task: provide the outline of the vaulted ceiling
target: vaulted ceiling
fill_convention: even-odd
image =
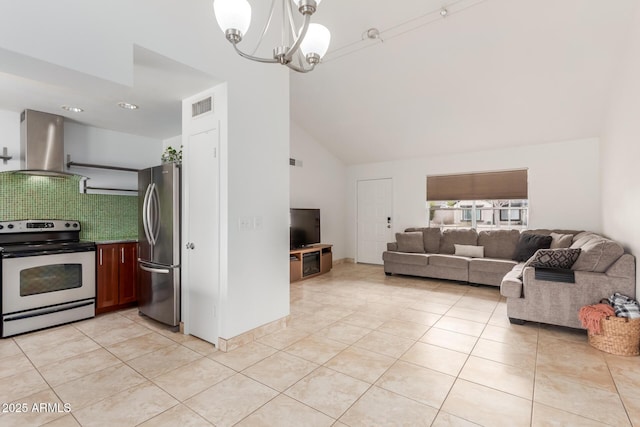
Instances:
[[[599,136],[618,62],[624,51],[632,13],[639,2],[635,0],[598,1],[594,0],[464,0],[346,1],[326,1],[321,3],[313,21],[325,23],[332,32],[332,44],[324,62],[310,74],[291,74],[291,115],[293,120],[347,164],[372,162]],[[378,28],[382,39],[371,40],[362,35],[368,28]],[[439,13],[443,5],[449,12],[444,19]]]

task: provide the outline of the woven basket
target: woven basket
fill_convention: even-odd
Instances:
[[[607,353],[624,356],[636,356],[640,354],[640,319],[630,319],[622,317],[609,316],[601,320],[601,324],[602,334],[592,334],[589,330],[588,335],[588,341],[591,346]]]

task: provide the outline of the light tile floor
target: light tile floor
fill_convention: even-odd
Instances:
[[[640,357],[615,357],[589,347],[585,332],[530,323],[517,327],[508,322],[505,304],[496,288],[469,286],[450,282],[384,275],[380,266],[344,264],[336,266],[329,274],[291,285],[291,326],[229,353],[218,352],[206,342],[168,330],[131,309],[48,330],[0,340],[0,426],[252,426],[595,426],[599,425],[640,426]]]

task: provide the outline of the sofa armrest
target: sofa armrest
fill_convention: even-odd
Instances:
[[[396,251],[398,250],[398,246],[397,242],[389,242],[391,243],[387,243],[387,251]]]
[[[507,298],[523,298],[523,284],[522,280],[523,280],[520,276],[520,269],[515,267],[511,271],[507,273],[501,281],[500,290],[501,295]]]
[[[523,283],[523,298],[508,298],[507,303],[507,315],[512,318],[583,329],[578,317],[578,313],[581,307],[598,303],[602,298],[607,298],[615,292],[619,292],[626,295],[633,295],[635,291],[635,286],[630,279],[612,278],[603,273],[580,271],[575,271],[575,283],[569,283],[555,282],[535,279],[535,272],[533,268],[527,266],[524,270]]]
[[[606,275],[610,277],[615,277],[628,278],[635,279],[636,271],[635,261],[635,257],[630,254],[623,254],[617,261],[612,264],[606,272]]]

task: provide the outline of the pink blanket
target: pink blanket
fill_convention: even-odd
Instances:
[[[583,306],[579,311],[579,319],[581,322],[582,326],[589,330],[590,333],[595,334],[601,334],[601,319],[611,316],[615,316],[614,309],[608,304],[594,304],[596,305]]]

